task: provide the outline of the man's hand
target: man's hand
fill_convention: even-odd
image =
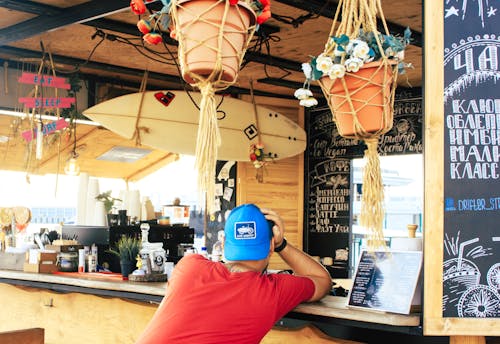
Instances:
[[[274,222],[274,225],[272,229],[273,233],[274,246],[277,247],[282,243],[284,236],[284,225],[283,221],[279,215],[274,211],[270,209],[262,208],[261,210],[262,212],[265,216],[265,218]]]
[[[285,248],[278,253],[283,260],[288,264],[296,275],[308,277],[312,280],[315,286],[315,292],[309,301],[316,301],[327,295],[331,288],[331,278],[326,268],[314,260],[309,255],[290,244],[287,244]],[[268,209],[261,209],[267,219],[276,222],[273,227],[274,241],[274,245],[273,249],[280,246],[284,238],[284,224],[282,219],[275,211]]]

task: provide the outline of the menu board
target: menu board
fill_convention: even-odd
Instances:
[[[421,88],[397,88],[395,96],[393,125],[391,129],[379,138],[378,151],[380,156],[390,155],[413,154],[419,154],[423,152],[422,127],[423,118],[422,109],[422,99]],[[402,78],[405,76],[399,76]]]
[[[497,31],[500,26],[500,3],[491,1],[489,6],[483,6],[483,1],[468,2],[464,0],[451,3],[445,0],[444,27],[444,207],[444,239],[442,312],[444,317],[483,318],[500,318],[500,181],[500,77],[498,53],[500,49],[500,38]]]
[[[310,255],[322,257],[333,257],[335,264],[335,277],[347,277],[349,244],[351,209],[351,159],[362,157],[366,148],[365,144],[361,141],[342,137],[338,132],[329,107],[325,106],[320,106],[306,111],[306,121],[307,143],[305,159],[306,188],[305,193],[305,226],[306,230],[305,249]],[[397,90],[394,105],[394,119],[393,128],[388,132],[380,137],[378,147],[380,155],[413,154],[422,152],[422,100],[420,88],[408,89],[402,88]]]
[[[353,285],[349,293],[348,300],[348,306],[361,308],[369,310],[385,311],[394,313],[409,314],[411,306],[422,264],[422,252],[418,251],[373,251],[375,252],[362,251],[353,281]]]
[[[351,162],[349,156],[357,155],[360,148],[356,140],[342,138],[338,134],[329,109],[323,108],[310,112],[306,126],[308,139],[306,155],[306,167],[305,224],[306,232],[305,249],[311,256],[326,257],[332,257],[335,269],[329,269],[333,278],[347,278],[349,271],[348,259],[351,205],[350,189],[351,179]]]

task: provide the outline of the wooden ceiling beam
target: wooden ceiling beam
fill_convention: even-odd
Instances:
[[[129,175],[126,178],[122,178],[127,182],[131,182],[139,180],[146,176],[175,161],[178,160],[178,154],[174,153],[166,153],[166,154],[148,165],[140,169]]]
[[[55,63],[71,66],[85,66],[85,68],[132,76],[142,78],[144,74],[144,70],[107,64],[98,62],[86,61],[82,59],[52,54],[52,57]],[[19,48],[5,46],[0,48],[0,54],[4,54],[14,56],[18,59],[27,58],[41,58],[40,52]],[[148,80],[152,83],[156,80],[163,83],[167,82],[179,85],[179,89],[185,84],[179,75],[171,75],[149,71]],[[226,94],[250,94],[250,89],[232,86],[222,92]],[[254,90],[254,94],[262,96],[282,98],[293,98],[293,96],[285,96],[281,94],[256,90]],[[99,80],[97,76],[95,80]]]
[[[63,9],[57,7],[36,2],[27,0],[0,0],[0,7],[1,7],[16,11],[45,16],[54,16],[60,14]]]
[[[63,147],[55,154],[54,154],[46,159],[45,159],[39,164],[39,168],[42,168],[58,157],[62,154],[66,152],[68,152],[73,149],[73,138],[70,143],[67,144]],[[94,134],[98,129],[98,127],[94,127],[89,131],[81,136],[77,137],[77,142],[80,141],[80,147],[81,145],[83,140]]]
[[[39,3],[27,0],[0,0],[0,7],[8,8],[14,10],[38,15],[40,17],[51,17],[55,20],[61,16],[67,17],[66,9],[54,6]],[[66,25],[77,23],[102,29],[128,34],[134,36],[139,36],[141,35],[136,26],[109,19],[98,18],[96,19],[70,22]],[[273,26],[266,24],[262,24],[257,34],[262,33],[268,35],[274,33],[279,32],[279,27]],[[163,38],[168,45],[177,45],[177,41],[174,40],[167,35],[163,35]],[[160,1],[158,0],[147,3],[147,7],[154,6],[154,3]],[[41,32],[48,31],[40,25],[37,34]],[[3,30],[0,30],[0,47],[2,44],[1,38]],[[29,37],[23,37],[15,40],[25,39]],[[23,25],[28,22],[24,22],[17,25]],[[50,29],[52,30],[62,26],[58,26]],[[108,15],[107,13],[100,16],[102,17]]]
[[[36,17],[8,27],[0,30],[0,46],[34,36],[44,32],[54,30],[69,25],[77,23],[81,23],[122,11],[129,8],[129,2],[122,0],[108,0],[104,1],[98,0],[94,0],[71,7],[65,8],[55,15],[39,15]],[[8,1],[6,5],[13,4]],[[21,3],[25,1],[17,1]]]
[[[334,19],[336,8],[339,2],[335,0],[330,0],[326,1],[322,0],[310,0],[306,1],[302,0],[274,0],[280,3],[329,18]],[[394,35],[402,36],[406,27],[402,25],[386,20],[386,22],[389,32]],[[416,30],[410,28],[412,31],[412,38],[410,44],[419,47],[423,47],[423,40],[422,33]],[[377,25],[380,32],[385,31],[381,22],[378,18]]]

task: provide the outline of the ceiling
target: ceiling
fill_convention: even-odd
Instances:
[[[19,68],[20,63],[40,60],[43,49],[51,53],[56,71],[60,74],[77,71],[94,97],[89,97],[88,103],[98,102],[123,92],[133,92],[139,89],[145,70],[148,70],[147,89],[181,89],[186,86],[180,77],[175,61],[178,46],[165,33],[164,38],[167,44],[144,48],[136,24],[138,17],[131,12],[128,0],[39,0],[35,1],[19,0],[0,0],[0,63],[7,63],[10,68]],[[272,0],[272,18],[263,25],[250,45],[236,83],[224,92],[234,95],[249,94],[252,86],[255,95],[293,99],[293,93],[304,81],[301,64],[321,52],[329,33],[337,1]],[[422,81],[422,0],[382,0],[384,13],[390,32],[401,36],[406,27],[411,27],[413,40],[405,53],[405,60],[414,66],[398,79],[399,86],[420,86]],[[85,147],[79,154],[84,166],[86,153],[89,159],[95,159],[98,153],[115,145],[134,147],[135,141],[121,138],[100,127],[84,125],[77,133],[77,144]],[[176,154],[154,151],[155,155],[150,157],[144,164],[117,168],[123,173],[113,172],[114,178],[135,179],[168,163]],[[45,173],[57,171],[56,157],[60,154],[53,153],[36,169],[31,169],[35,173]],[[6,150],[6,144],[0,142],[0,153],[4,156],[25,154],[26,148],[19,140],[21,151],[14,152],[12,143],[10,148]],[[104,176],[109,169],[118,167],[93,161],[91,167],[97,171],[93,175]],[[2,165],[9,169],[25,170],[27,164],[7,165],[4,158]],[[99,84],[113,85],[104,96],[94,86]],[[152,11],[162,8],[159,0],[148,2],[148,8]],[[7,118],[1,125],[3,132],[12,126],[12,118]],[[66,142],[64,159],[72,149],[72,142]],[[319,86],[313,85],[314,90],[319,95]]]

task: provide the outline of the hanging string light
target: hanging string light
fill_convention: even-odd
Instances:
[[[42,123],[41,119],[37,122],[36,133],[36,153],[35,155],[37,160],[41,160],[42,159],[43,151],[43,140]]]

